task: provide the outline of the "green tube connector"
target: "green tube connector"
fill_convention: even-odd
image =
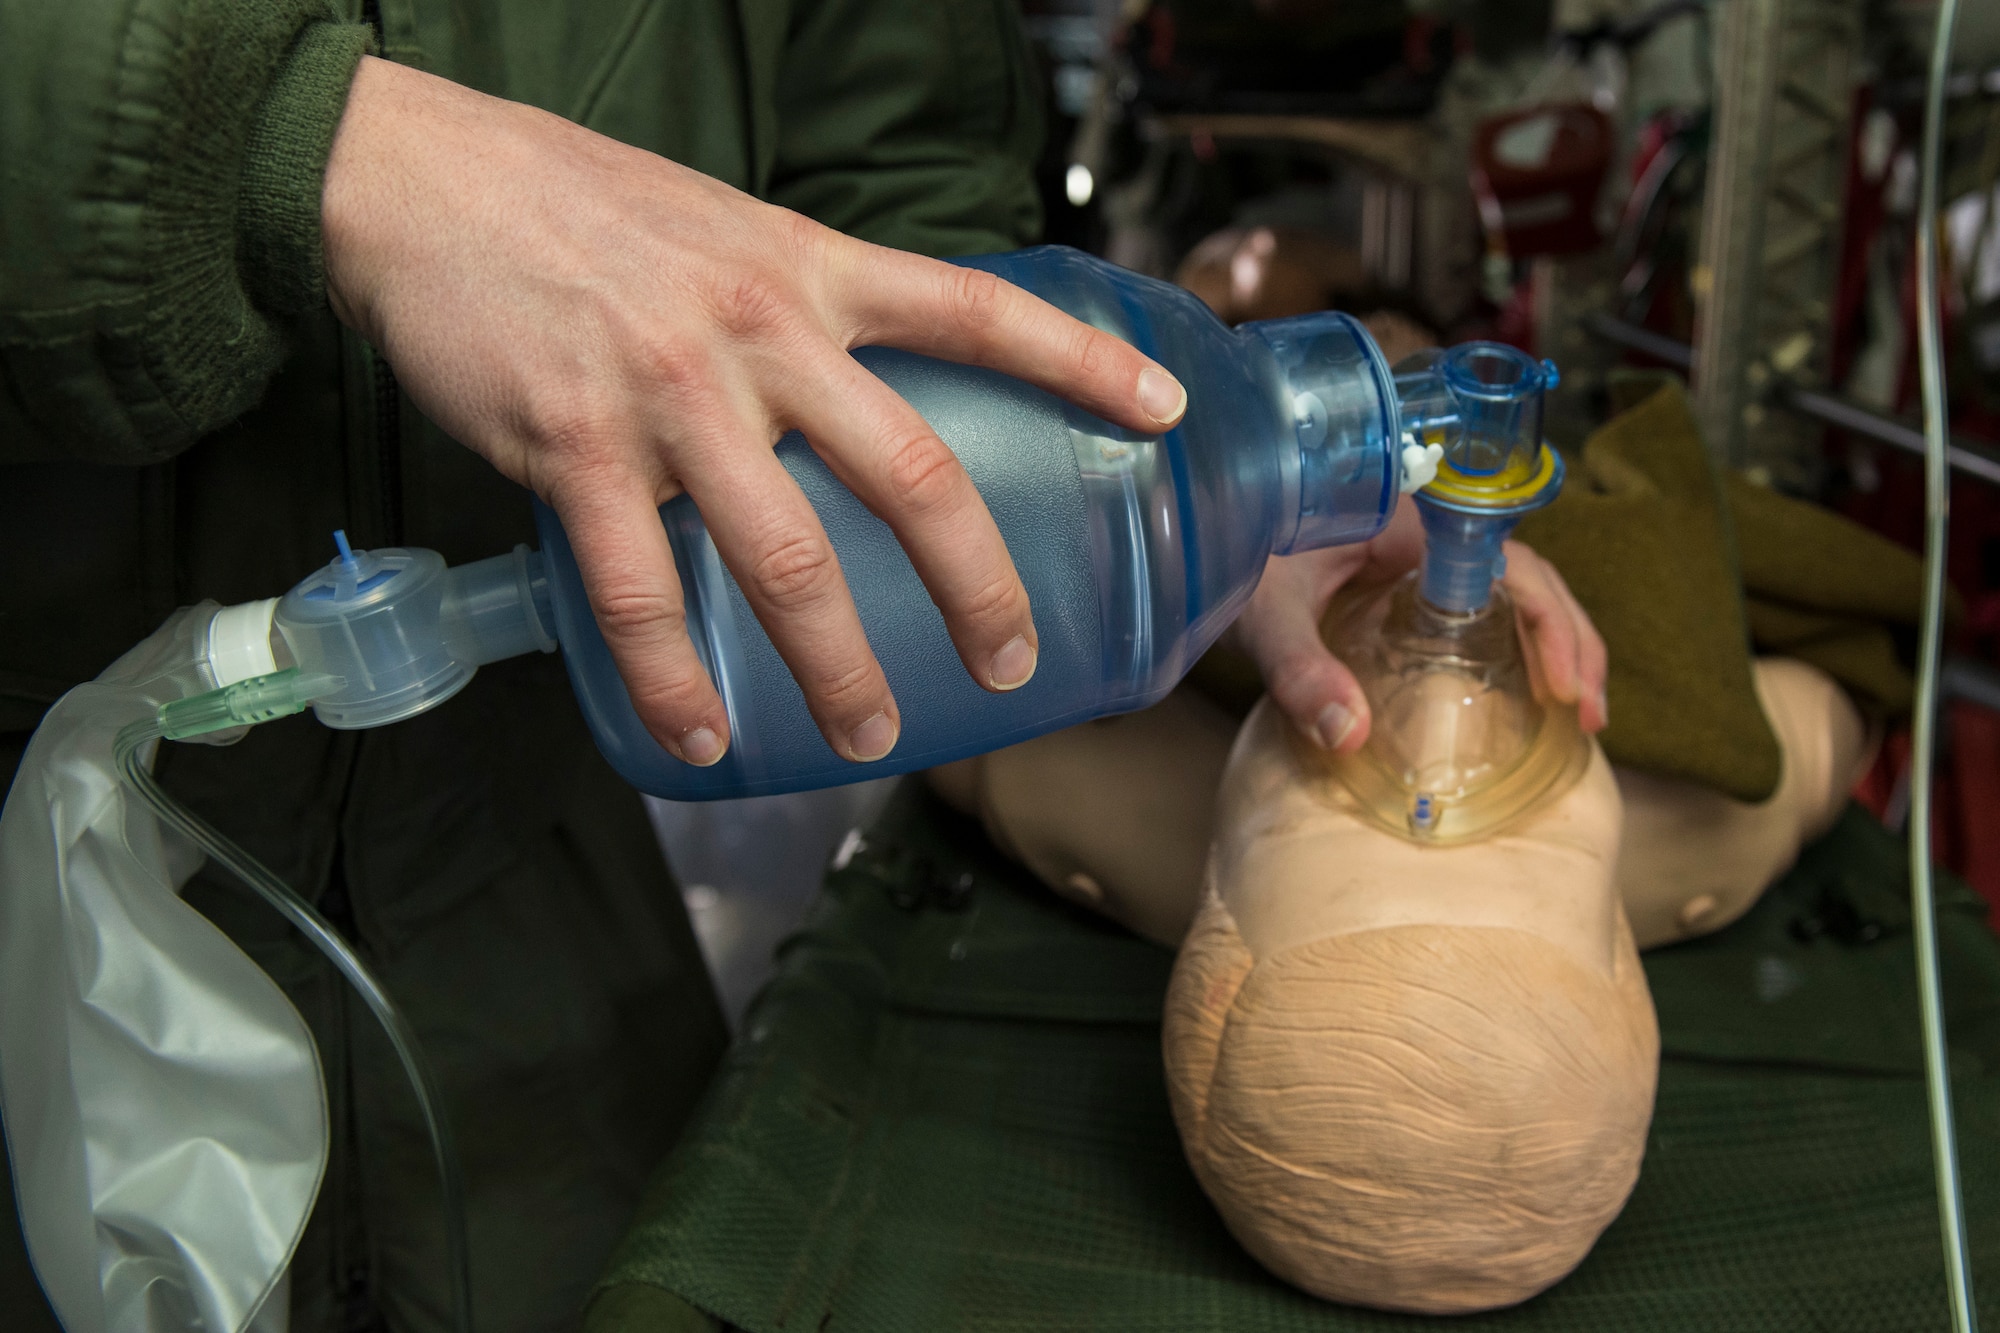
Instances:
[[[182,740],[234,727],[259,724],[301,712],[314,701],[342,687],[342,678],[321,674],[306,675],[295,667],[251,678],[212,691],[161,705],[157,711],[161,733],[166,739]]]

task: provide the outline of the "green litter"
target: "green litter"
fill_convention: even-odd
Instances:
[[[753,1009],[701,1113],[655,1181],[587,1313],[586,1333],[677,1333],[731,1324],[753,1333],[1197,1333],[1306,1333],[1407,1328],[1439,1322],[1324,1304],[1269,1277],[1231,1240],[1186,1167],[1168,1110],[1159,1055],[1159,1009],[1172,955],[1055,898],[914,784],[908,784],[784,951],[779,976]],[[1926,1127],[1902,847],[1864,813],[1853,808],[1743,920],[1721,934],[1646,955],[1665,1054],[1643,1175],[1627,1208],[1575,1273],[1514,1309],[1450,1320],[1457,1331],[1891,1333],[1945,1326],[1945,1298]],[[2000,949],[1972,892],[1941,875],[1940,935],[1970,1227],[1987,1321],[2000,1321]]]

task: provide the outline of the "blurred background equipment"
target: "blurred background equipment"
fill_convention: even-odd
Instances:
[[[1615,145],[1611,118],[1587,102],[1534,107],[1489,118],[1477,130],[1469,164],[1483,229],[1497,253],[1504,257],[1575,254],[1596,250],[1604,238],[1598,224],[1598,204]]]
[[[1754,484],[1816,501],[1914,551],[1922,547],[1923,497],[1917,367],[1915,218],[1925,65],[1936,0],[1040,0],[1026,0],[1028,31],[1048,70],[1050,130],[1042,173],[1049,236],[1189,287],[1230,323],[1338,306],[1362,318],[1393,361],[1422,346],[1489,337],[1559,363],[1563,387],[1548,400],[1547,435],[1569,453],[1610,417],[1621,383],[1662,370],[1685,377],[1710,455]],[[1955,478],[1949,576],[1967,611],[1947,643],[1935,833],[1940,856],[2000,905],[2000,641],[2000,5],[1969,4],[1959,25],[1946,98],[1939,246]],[[1908,727],[1898,723],[1859,796],[1893,828],[1907,818]]]

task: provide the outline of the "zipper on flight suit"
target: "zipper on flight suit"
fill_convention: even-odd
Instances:
[[[294,1282],[295,1310],[322,1333],[388,1333],[388,1319],[376,1299],[377,1270],[367,1221],[355,1078],[352,998],[341,989],[325,1022],[335,1051],[323,1051],[329,1114],[341,1141],[314,1212],[327,1234],[323,1270]],[[378,547],[404,543],[403,400],[393,369],[374,347],[352,329],[340,329],[340,374],[346,469],[346,519],[354,544]],[[317,906],[344,938],[366,950],[348,889],[345,851],[337,839],[327,889]],[[350,19],[372,28],[378,53],[392,49],[379,0],[347,0],[341,7]],[[347,754],[347,784],[352,784],[363,739],[357,734]],[[345,812],[352,792],[343,789],[339,803]]]
[[[327,1074],[328,1109],[344,1139],[326,1182],[316,1212],[324,1215],[330,1244],[324,1290],[310,1293],[330,1303],[317,1311],[330,1333],[384,1333],[389,1324],[373,1293],[376,1279],[360,1176],[362,1169],[352,1057],[353,1037],[345,995],[335,1002],[331,1021],[339,1049]],[[401,545],[403,538],[402,418],[400,390],[392,369],[376,350],[351,329],[341,329],[342,398],[346,418],[347,514],[357,545]],[[345,857],[337,844],[328,890],[318,906],[345,939],[361,943],[345,879]],[[361,0],[356,18],[373,28],[378,52],[389,48],[379,0]],[[342,793],[343,810],[350,796]]]
[[[401,546],[404,540],[404,498],[403,493],[401,392],[392,367],[373,349],[369,358],[375,442],[376,486],[379,515],[384,536],[388,544]]]
[[[344,508],[349,537],[355,545],[370,548],[403,544],[405,504],[402,394],[392,369],[373,347],[351,330],[341,330],[341,394],[344,419],[346,491]]]

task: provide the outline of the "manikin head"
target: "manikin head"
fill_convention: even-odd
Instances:
[[[1235,1235],[1271,1271],[1318,1296],[1384,1308],[1451,1314],[1526,1300],[1572,1270],[1622,1207],[1636,1178],[1650,1119],[1659,1045],[1653,1009],[1613,881],[1621,825],[1617,784],[1593,745],[1581,780],[1499,835],[1454,847],[1429,846],[1381,828],[1264,702],[1243,729],[1223,780],[1206,894],[1180,955],[1166,1010],[1164,1048],[1175,1113],[1192,1167]]]

